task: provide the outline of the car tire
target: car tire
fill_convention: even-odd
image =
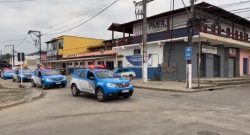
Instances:
[[[123,98],[126,99],[130,98],[132,96],[130,95],[124,95]]]
[[[105,96],[104,92],[102,88],[98,88],[96,91],[96,96],[99,102],[105,102],[106,100],[106,94]]]
[[[42,89],[45,90],[48,88],[46,86],[43,82],[42,84]]]
[[[71,87],[71,92],[74,97],[76,97],[80,95],[80,93],[76,85],[74,83]]]
[[[34,80],[31,80],[32,87],[36,87],[36,83],[35,85]]]

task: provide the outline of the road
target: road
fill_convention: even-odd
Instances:
[[[3,135],[119,135],[195,135],[203,131],[217,133],[223,135],[245,135],[250,134],[250,86],[240,87],[225,90],[187,94],[183,93],[163,92],[148,90],[136,89],[134,96],[129,99],[118,99],[103,103],[98,102],[92,95],[83,95],[79,97],[73,97],[70,92],[70,88],[62,89],[55,89],[47,90],[45,97],[36,101],[17,106],[0,111],[0,134]],[[202,135],[209,135],[208,134],[200,134]]]

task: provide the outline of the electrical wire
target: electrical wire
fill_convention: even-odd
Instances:
[[[0,1],[0,3],[11,3],[24,2],[35,1],[37,0],[2,0],[4,1]]]
[[[26,35],[23,39],[15,48],[19,48],[27,38],[28,34],[26,34]]]
[[[85,21],[77,25],[72,27],[72,28],[67,29],[60,32],[58,32],[43,34],[44,35],[53,35],[60,34],[70,31],[83,25],[84,24],[85,24],[93,19],[105,11],[113,5],[119,1],[121,0],[116,0],[102,10],[88,19]]]
[[[245,0],[247,1],[242,1],[228,4],[220,5],[218,6],[222,7],[235,6],[236,5],[243,4],[250,3],[250,0]]]

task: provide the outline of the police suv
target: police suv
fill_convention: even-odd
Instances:
[[[60,74],[55,70],[51,69],[37,69],[36,71],[35,69],[35,73],[32,76],[31,82],[33,87],[40,86],[42,86],[43,89],[47,89],[48,88],[57,86],[66,87],[67,85],[67,81],[66,77]]]
[[[33,73],[33,71],[29,70],[31,69],[25,68],[21,71],[20,67],[19,69],[18,67],[16,70],[15,68],[13,75],[13,79],[12,77],[13,82],[17,82],[20,83],[22,78],[23,81],[30,81],[31,79],[31,77]]]
[[[88,93],[95,94],[98,100],[98,101],[102,102],[107,101],[108,97],[119,96],[123,96],[124,98],[128,98],[133,95],[134,89],[134,88],[130,81],[124,78],[114,78],[114,75],[112,71],[103,69],[81,69],[76,71],[73,75],[73,77],[70,84],[71,86],[71,92],[73,96],[79,96],[80,93]]]

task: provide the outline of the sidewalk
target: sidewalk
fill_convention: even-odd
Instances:
[[[141,79],[139,80],[137,79],[132,81],[134,86],[134,87],[139,88],[151,90],[163,91],[176,92],[192,93],[195,92],[206,91],[222,89],[228,88],[233,86],[218,86],[207,84],[201,84],[200,88],[197,88],[199,84],[195,83],[192,84],[193,88],[194,89],[188,89],[186,88],[186,84],[185,82],[169,81],[148,81],[148,83],[143,83]]]
[[[31,101],[40,97],[43,96],[44,93],[41,91],[35,89],[27,88],[19,88],[19,84],[18,83],[14,83],[10,80],[2,80],[1,78],[0,83],[0,110],[6,108],[20,104],[28,102],[32,102]]]

